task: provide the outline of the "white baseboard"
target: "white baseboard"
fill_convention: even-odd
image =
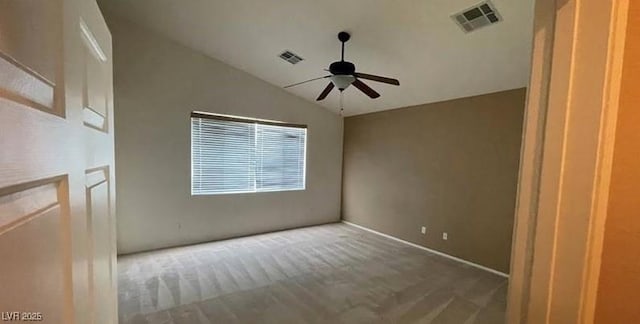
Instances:
[[[460,262],[492,273],[503,277],[507,278],[510,276],[507,274],[475,263],[453,256],[449,255],[445,253],[430,249],[423,246],[400,239],[396,237],[373,230],[369,228],[346,221],[342,219],[342,223],[376,234],[411,246],[417,248]]]

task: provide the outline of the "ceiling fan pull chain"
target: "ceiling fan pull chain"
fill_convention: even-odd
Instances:
[[[344,101],[343,97],[344,93],[343,91],[340,91],[340,116],[343,116],[344,118]]]

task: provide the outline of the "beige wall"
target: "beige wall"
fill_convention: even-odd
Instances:
[[[204,56],[122,20],[107,16],[114,43],[115,138],[116,156],[118,253],[126,253],[301,226],[338,221],[340,217],[342,134],[342,118],[325,109],[291,95],[281,89],[222,63]],[[307,169],[306,191],[299,191],[190,197],[190,130],[189,115],[192,110],[196,110],[283,121],[308,125]]]
[[[604,324],[615,323],[640,323],[640,263],[640,104],[640,38],[640,1],[630,1],[623,68],[621,93],[616,134],[608,210],[605,231],[595,322]]]
[[[509,272],[509,265],[525,96],[525,88],[497,93],[346,118],[344,128],[343,193],[342,215],[345,220],[503,272]],[[427,226],[427,235],[420,234],[421,226]],[[448,232],[448,240],[442,240],[442,232]]]

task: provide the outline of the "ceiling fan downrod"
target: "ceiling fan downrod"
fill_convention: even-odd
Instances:
[[[341,42],[342,43],[341,54],[341,61],[345,62],[344,61],[345,44],[350,38],[351,37],[349,33],[343,31],[338,34],[338,38]]]

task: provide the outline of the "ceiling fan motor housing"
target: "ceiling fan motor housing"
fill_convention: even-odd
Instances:
[[[355,73],[355,67],[354,63],[343,61],[332,62],[329,68],[329,70],[332,74],[337,75],[351,75]]]

